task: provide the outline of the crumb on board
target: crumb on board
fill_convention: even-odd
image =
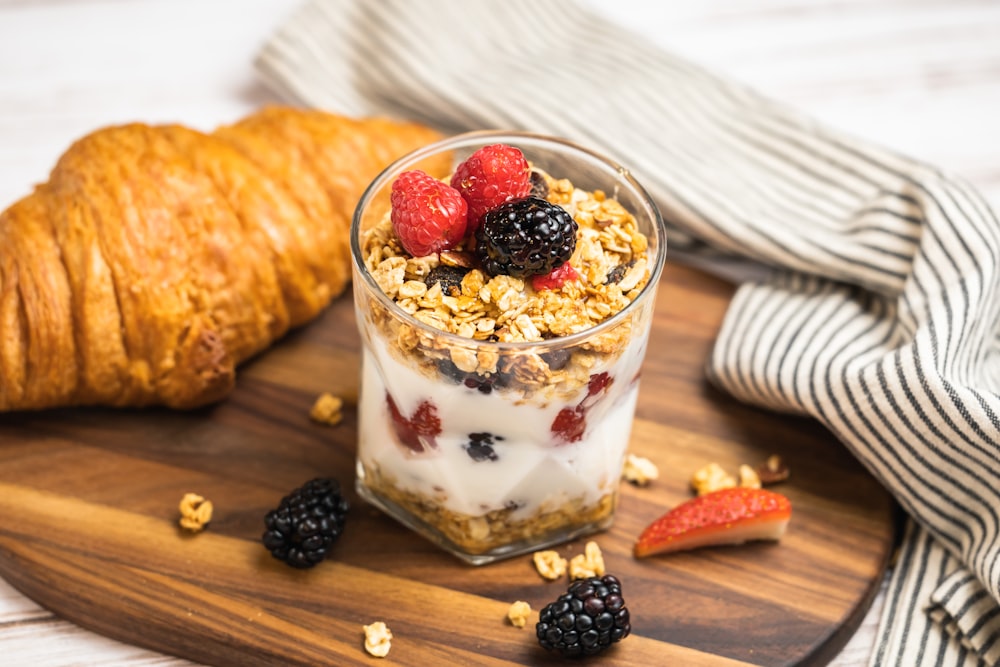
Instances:
[[[312,420],[316,422],[332,426],[340,423],[343,417],[342,412],[343,404],[343,400],[328,392],[324,392],[318,396],[310,410],[309,415]]]
[[[204,529],[211,520],[213,512],[213,504],[202,496],[195,493],[186,493],[182,498],[179,504],[180,517],[179,524],[182,528],[191,532],[199,532]]]
[[[626,457],[625,463],[623,469],[622,477],[628,482],[638,486],[646,486],[652,481],[658,479],[659,471],[657,467],[650,459],[629,453]]]
[[[365,638],[364,646],[366,651],[371,655],[376,657],[383,658],[387,656],[391,647],[392,633],[383,621],[378,621],[371,624],[365,625],[363,627]]]
[[[515,627],[521,628],[525,627],[532,611],[529,603],[522,601],[515,601],[508,609],[507,617],[510,623]]]
[[[585,546],[584,553],[573,557],[569,563],[569,574],[571,580],[582,579],[597,576],[603,576],[606,571],[602,552],[598,544],[594,541],[588,541]]]
[[[690,481],[691,486],[699,496],[726,488],[733,488],[737,486],[737,481],[734,477],[727,473],[721,465],[715,462],[710,462],[695,472]]]
[[[534,565],[539,574],[544,578],[551,581],[557,579],[567,572],[567,561],[557,551],[551,550],[535,551],[532,556]]]

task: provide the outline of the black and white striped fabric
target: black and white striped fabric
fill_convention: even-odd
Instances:
[[[811,415],[827,426],[893,493],[914,520],[888,592],[881,634],[872,665],[905,667],[1000,664],[1000,351],[997,340],[1000,305],[1000,222],[980,196],[964,182],[929,166],[822,126],[777,103],[667,53],[625,29],[609,25],[570,1],[508,0],[504,2],[309,0],[266,43],[256,64],[266,81],[293,101],[350,114],[388,113],[425,122],[447,131],[490,128],[523,129],[564,136],[614,155],[652,192],[669,224],[671,251],[745,260],[774,269],[768,278],[749,280],[738,287],[707,368],[710,380],[739,399],[774,410]]]

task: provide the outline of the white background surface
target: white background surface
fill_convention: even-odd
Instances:
[[[995,209],[1000,209],[1000,2],[985,0],[777,0],[650,3],[646,0],[585,0],[610,18],[635,28],[675,52],[811,114],[820,121],[925,160],[964,177],[983,192]],[[33,184],[43,181],[57,158],[74,139],[101,126],[132,121],[181,123],[204,130],[232,121],[264,103],[278,101],[255,77],[251,60],[268,34],[295,5],[294,0],[0,0],[0,209],[29,192]],[[0,580],[0,665],[41,667],[187,665],[183,661],[157,655],[100,637],[56,619]],[[874,610],[833,665],[840,667],[866,665],[877,617]]]

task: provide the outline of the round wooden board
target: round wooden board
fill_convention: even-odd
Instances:
[[[461,563],[363,503],[353,492],[359,343],[350,296],[344,296],[317,320],[243,367],[235,393],[214,408],[198,411],[80,409],[0,416],[0,574],[27,595],[67,619],[111,637],[211,665],[369,665],[361,625],[382,619],[395,634],[389,660],[398,665],[564,665],[537,646],[532,625],[517,630],[504,620],[510,602],[526,599],[536,611],[562,593],[567,581],[544,582],[526,556],[479,568]],[[705,384],[703,367],[733,288],[692,269],[669,264],[659,292],[653,334],[644,370],[631,450],[658,463],[661,479],[645,489],[625,485],[614,528],[597,536],[610,572],[620,576],[633,621],[633,635],[602,656],[602,665],[823,665],[840,649],[868,608],[896,540],[896,509],[889,495],[828,432],[812,420],[779,415],[741,405]],[[714,548],[637,560],[631,556],[632,542],[645,525],[690,494],[687,481],[694,470],[713,460],[734,472],[740,463],[757,463],[773,453],[785,458],[793,476],[777,488],[791,499],[795,512],[783,541]],[[352,505],[348,526],[331,559],[310,571],[296,571],[271,558],[259,543],[265,513],[288,491],[318,475],[333,475],[347,488]],[[190,490],[212,499],[216,514],[208,531],[190,537],[177,528],[177,503]],[[345,421],[334,428],[313,423],[307,414],[316,396],[326,390],[345,398]],[[558,547],[566,558],[583,551],[584,539]]]

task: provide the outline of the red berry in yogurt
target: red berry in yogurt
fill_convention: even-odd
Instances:
[[[400,443],[413,452],[421,453],[427,450],[436,448],[436,436],[441,434],[441,422],[435,405],[429,401],[425,400],[420,403],[411,417],[404,416],[391,396],[387,392],[386,400],[395,433]]]
[[[581,440],[586,429],[586,421],[585,410],[579,407],[573,408],[566,407],[560,410],[553,422],[550,429],[557,442],[564,443],[573,443]]]
[[[570,443],[580,441],[585,433],[587,412],[596,403],[606,394],[614,379],[608,372],[602,372],[591,376],[587,386],[587,394],[575,408],[565,407],[556,415],[550,429],[558,443]]]

